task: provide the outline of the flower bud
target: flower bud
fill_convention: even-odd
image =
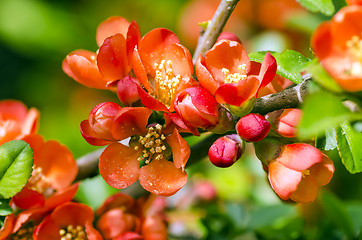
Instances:
[[[105,103],[101,103],[94,107],[89,115],[89,119],[88,119],[90,127],[98,137],[103,139],[107,139],[109,140],[114,138],[111,134],[111,127],[114,119],[118,114],[121,109],[121,108],[118,104],[110,102],[103,102]]]
[[[232,135],[223,136],[215,141],[210,148],[208,154],[210,160],[215,166],[224,168],[229,167],[235,163],[241,156],[244,148],[242,140],[236,134],[232,134]]]
[[[239,136],[246,141],[253,142],[261,141],[263,139],[267,136],[271,127],[270,123],[266,120],[264,116],[257,114],[251,113],[241,118],[236,125],[236,130]]]
[[[129,76],[126,76],[126,77],[118,81],[117,88],[117,94],[119,99],[124,105],[129,106],[130,106],[139,99],[137,84],[137,80]]]
[[[236,41],[240,43],[241,45],[241,41],[240,40],[234,33],[230,32],[222,32],[219,36],[217,40],[217,41],[225,39],[227,40]]]
[[[204,128],[209,128],[215,126],[218,122],[218,112],[219,106],[215,99],[213,95],[205,89],[201,87],[192,87],[184,90],[178,94],[175,100],[175,109],[178,115],[188,124],[195,127]]]

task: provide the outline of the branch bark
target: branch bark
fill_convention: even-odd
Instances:
[[[212,19],[209,23],[204,33],[199,37],[198,44],[196,48],[194,53],[193,60],[194,64],[195,64],[200,54],[204,55],[206,51],[210,49],[215,43],[218,37],[222,31],[227,21],[239,0],[222,0],[219,5]]]

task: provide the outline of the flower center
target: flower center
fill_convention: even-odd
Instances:
[[[155,89],[153,94],[155,98],[159,100],[163,103],[168,107],[169,107],[179,85],[180,85],[181,81],[181,77],[179,74],[177,75],[174,74],[172,66],[172,61],[170,60],[162,60],[159,64],[155,63],[156,72],[155,83]]]
[[[29,178],[28,182],[27,187],[33,190],[43,194],[45,195],[47,193],[52,194],[53,192],[53,190],[50,185],[47,178],[46,177],[43,173],[43,171],[41,167],[35,167],[32,172],[32,176]]]
[[[28,226],[26,227],[21,227],[17,232],[13,234],[11,239],[16,240],[31,240],[33,239],[32,236],[35,229],[35,226]]]
[[[230,73],[230,70],[225,68],[222,68],[223,78],[224,83],[236,83],[243,79],[244,79],[247,77],[246,68],[246,64],[242,64],[237,67],[237,68],[239,72],[237,73]]]
[[[61,236],[60,240],[85,240],[87,239],[86,234],[84,227],[78,225],[74,227],[73,225],[68,225],[68,226],[59,230],[59,235]]]
[[[346,44],[348,51],[354,59],[350,69],[349,69],[348,73],[354,76],[358,75],[362,75],[362,38],[356,35],[346,42]]]
[[[302,177],[305,178],[305,176],[311,175],[310,174],[310,170],[306,169],[307,170],[303,170],[302,173]]]
[[[165,156],[165,152],[167,148],[163,143],[166,138],[164,134],[163,135],[161,131],[163,127],[159,124],[154,125],[156,126],[152,126],[147,128],[147,132],[145,136],[139,136],[138,141],[134,147],[135,150],[139,150],[140,148],[144,149],[142,151],[142,155],[137,159],[140,161],[145,160],[146,165],[147,164],[153,159],[160,159]]]

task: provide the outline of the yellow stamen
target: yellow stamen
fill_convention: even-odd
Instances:
[[[310,170],[306,169],[307,170],[303,170],[302,173],[302,177],[304,178],[306,176],[310,175]]]
[[[11,239],[16,240],[31,240],[33,239],[32,236],[35,229],[35,226],[30,226],[28,225],[27,227],[23,227],[19,229],[16,233],[12,234]]]
[[[87,239],[85,229],[84,227],[78,225],[76,226],[68,225],[68,226],[64,228],[59,230],[60,239],[63,240],[85,240]]]
[[[361,36],[354,35],[351,39],[346,42],[347,51],[348,51],[354,61],[352,63],[349,69],[346,70],[346,73],[351,75],[354,76],[358,76],[362,75],[362,38],[361,40],[362,35],[361,33]]]
[[[155,84],[154,92],[152,94],[159,100],[164,104],[169,107],[171,103],[171,101],[175,95],[177,89],[181,82],[181,77],[179,74],[175,76],[173,69],[171,60],[162,60],[159,64],[155,64],[156,71]]]
[[[238,73],[230,73],[230,70],[225,68],[222,68],[223,78],[224,83],[236,83],[243,79],[245,79],[247,76],[246,68],[246,64],[242,64],[237,67],[238,71]]]

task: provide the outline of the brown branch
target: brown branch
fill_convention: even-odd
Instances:
[[[210,49],[215,43],[218,37],[222,31],[227,21],[237,4],[239,0],[222,0],[219,5],[212,19],[209,23],[204,33],[205,34],[200,35],[197,47],[196,47],[193,59],[194,64],[195,64],[200,54],[204,55],[206,51]]]

